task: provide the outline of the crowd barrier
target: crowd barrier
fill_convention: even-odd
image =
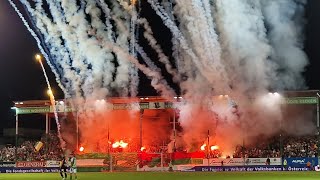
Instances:
[[[211,159],[203,159],[203,166],[243,166],[249,166],[262,165],[266,165],[267,159],[269,158],[226,158],[215,158]],[[270,165],[281,165],[281,158],[270,158]]]
[[[59,172],[59,168],[46,167],[38,168],[27,167],[23,168],[15,167],[0,167],[0,173],[48,173]]]
[[[307,157],[303,158],[270,158],[270,165],[266,165],[267,158],[234,158],[224,159],[220,158],[210,159],[202,159],[203,164],[194,163],[192,164],[193,161],[183,164],[172,164],[172,170],[177,171],[215,171],[213,172],[222,171],[306,171],[313,170],[315,166],[317,166],[319,162],[318,158],[312,158]],[[139,158],[134,158],[132,154],[130,156],[117,154],[113,156],[112,162],[113,170],[118,171],[169,171],[170,167],[171,167],[167,161],[169,157],[163,155],[159,157],[157,156],[146,156],[150,162],[142,166],[136,160]],[[60,161],[47,160],[49,161],[29,161],[7,162],[0,162],[0,173],[35,173],[58,172]],[[109,171],[109,159],[77,159],[79,171]]]

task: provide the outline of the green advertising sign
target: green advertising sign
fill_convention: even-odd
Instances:
[[[48,107],[50,106],[45,106],[43,107],[30,107],[16,108],[16,114],[30,114],[47,113],[52,113],[54,112],[52,106]],[[73,109],[70,107],[66,107],[64,108],[56,108],[56,110],[58,113],[73,112]]]
[[[285,103],[290,105],[291,104],[298,104],[296,105],[301,104],[318,104],[319,101],[317,97],[295,97],[291,98],[287,98],[285,99]]]
[[[141,103],[139,104],[140,108],[141,109],[149,109],[149,103]]]
[[[48,106],[46,107],[34,107],[20,108],[16,108],[16,114],[29,114],[44,113],[49,113],[51,112],[51,108]]]
[[[46,113],[53,113],[53,108],[48,106],[43,106],[45,107],[32,107],[16,108],[16,114],[27,114]],[[139,108],[142,109],[170,109],[174,108],[174,103],[172,102],[141,102],[143,103],[139,103]],[[310,104],[310,105],[319,103],[319,101],[317,97],[294,97],[290,98],[285,98],[284,104],[296,104],[298,105],[301,104]],[[115,110],[127,110],[136,109],[138,104],[136,103],[115,103],[117,104],[112,104],[112,106],[110,106],[110,109]],[[62,106],[56,106],[56,111],[59,113],[72,112],[76,111],[71,107],[67,106],[68,107]]]

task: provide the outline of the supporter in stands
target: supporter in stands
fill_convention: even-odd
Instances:
[[[56,134],[50,134],[48,138],[48,141],[40,151],[38,152],[35,151],[34,146],[36,143],[36,141],[26,141],[21,144],[17,149],[17,156],[16,158],[15,153],[16,147],[5,147],[1,149],[0,150],[0,161],[15,161],[16,159],[19,161],[39,161],[48,159],[53,160],[59,160],[59,157],[62,151],[59,144],[59,140]]]
[[[40,151],[36,152],[34,148],[36,141],[26,141],[21,144],[17,149],[17,158],[15,155],[16,147],[12,146],[0,148],[0,161],[15,161],[16,159],[20,161],[38,161],[50,159],[51,160],[59,160],[59,157],[62,152],[59,144],[59,140],[56,134],[49,134],[48,143],[43,136],[42,141],[44,142],[44,146]],[[304,137],[284,137],[282,143],[281,147],[283,147],[283,157],[317,157],[318,155],[317,138],[314,136],[306,136]],[[280,151],[280,139],[276,137],[270,140],[261,141],[257,144],[253,144],[250,146],[237,146],[232,157],[237,158],[275,158],[281,156]],[[154,153],[167,152],[167,150],[155,142],[155,145],[150,145],[146,146],[145,152],[150,153]],[[129,146],[126,152],[136,152],[140,151],[140,145],[136,142],[140,142],[137,140],[129,142]],[[222,153],[217,150],[213,150],[215,151],[210,151],[209,158],[216,158],[221,157]],[[177,151],[184,151],[184,149],[178,147]],[[115,152],[114,149],[110,148],[111,152]]]

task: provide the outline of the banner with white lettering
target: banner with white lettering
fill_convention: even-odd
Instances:
[[[46,162],[46,167],[60,167],[60,161],[56,161],[51,160],[47,161]]]
[[[210,172],[229,171],[237,171],[235,172],[244,171],[311,171],[312,169],[304,167],[299,168],[297,167],[292,167],[286,168],[280,165],[274,166],[269,166],[263,165],[265,166],[195,166],[191,168],[187,169],[184,168],[180,170],[183,171],[188,172],[192,171],[203,172]]]
[[[59,172],[59,168],[25,168],[9,167],[0,167],[0,173],[50,173]]]
[[[209,166],[243,166],[262,165],[267,165],[267,162],[268,158],[226,158],[228,159],[222,158],[215,158],[213,159],[209,159]],[[269,158],[270,164],[268,165],[281,165],[281,158]],[[208,160],[206,159],[203,160],[203,165],[208,165]]]

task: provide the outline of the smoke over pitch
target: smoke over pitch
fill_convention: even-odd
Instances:
[[[88,108],[95,100],[115,96],[136,96],[139,91],[139,83],[138,68],[151,82],[151,86],[162,96],[171,100],[177,94],[181,94],[183,101],[176,106],[180,112],[179,122],[182,128],[178,135],[177,146],[191,150],[202,144],[206,138],[209,129],[211,139],[227,152],[231,152],[235,145],[242,143],[244,137],[248,143],[252,138],[260,134],[270,136],[277,132],[281,117],[280,105],[281,98],[268,95],[269,90],[299,89],[305,87],[302,73],[308,61],[303,49],[303,16],[305,1],[285,0],[278,1],[274,0],[184,0],[160,1],[156,0],[138,1],[121,0],[113,1],[96,0],[38,1],[32,3],[26,0],[19,0],[31,17],[30,21],[39,34],[34,33],[24,21],[31,33],[38,41],[43,40],[37,45],[50,56],[45,56],[67,98],[75,99],[74,106],[80,109],[81,131],[83,143],[94,143],[105,142],[107,122],[111,122],[114,138],[137,138],[139,108],[130,112],[112,112]],[[168,141],[171,135],[168,119],[165,115],[157,115],[161,121],[144,120],[145,130],[159,129],[157,138],[161,136],[163,141]],[[171,32],[171,52],[165,51],[161,38],[167,39],[166,35],[155,36],[154,31],[160,27]],[[148,16],[142,17],[141,12],[151,12],[158,16],[161,20],[154,28]],[[124,128],[128,137],[120,137]],[[179,87],[180,93],[172,87],[172,83]],[[14,8],[14,2],[8,0]]]

